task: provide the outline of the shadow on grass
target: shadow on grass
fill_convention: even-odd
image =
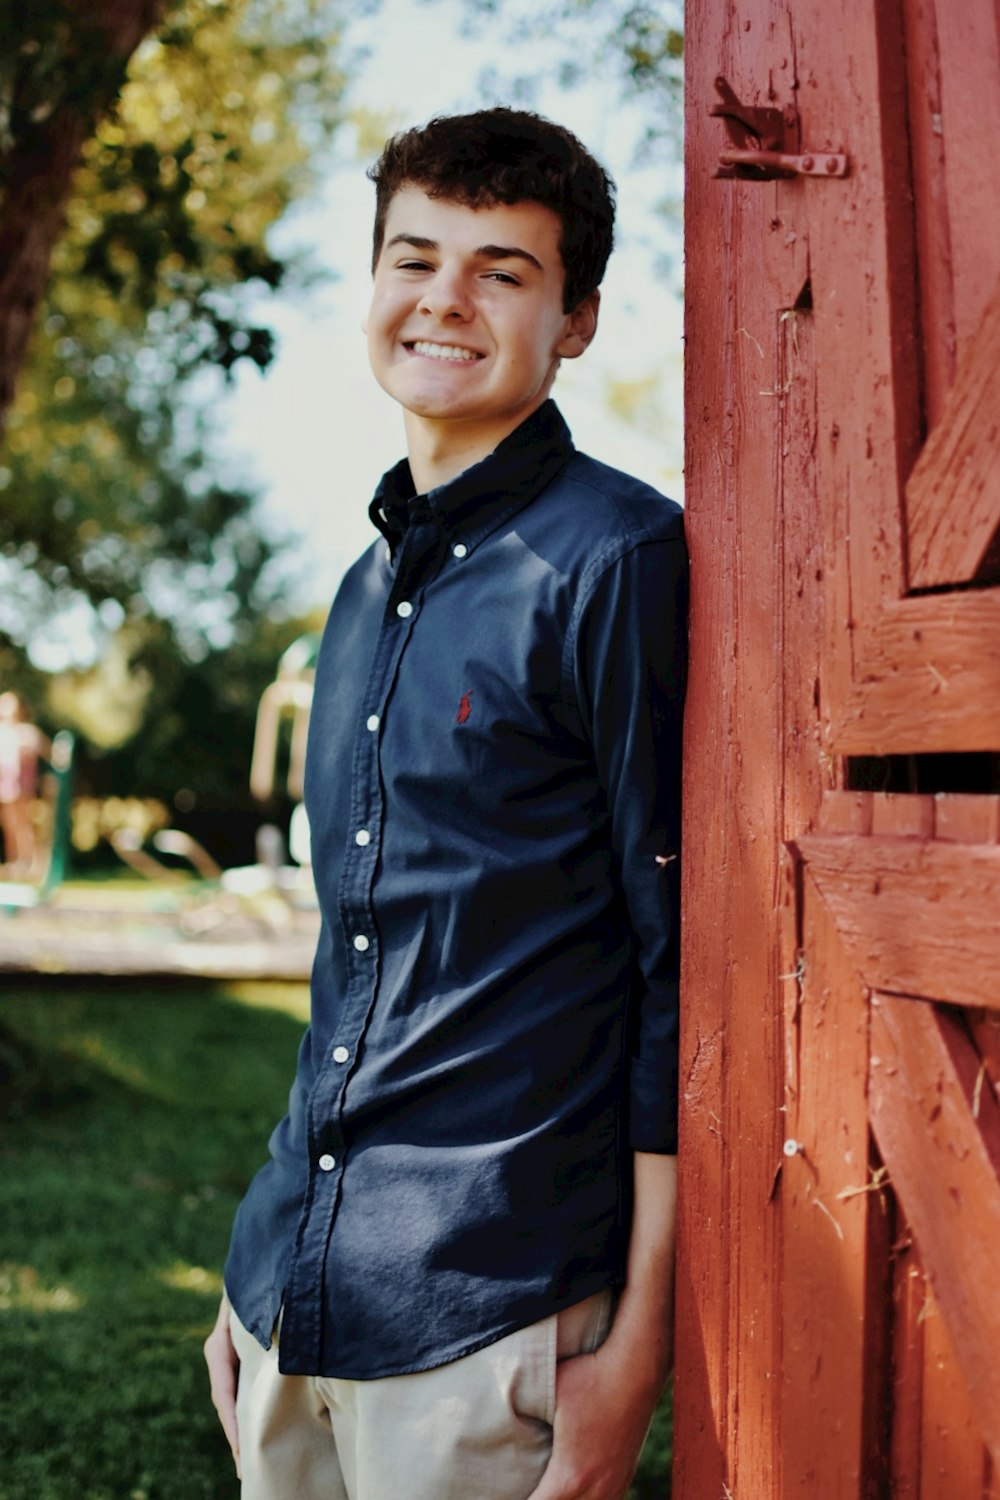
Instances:
[[[285,1107],[307,1005],[305,987],[135,980],[95,983],[46,978],[6,984],[0,1002],[0,1365],[0,1500],[237,1500],[229,1454],[209,1402],[200,1346],[215,1317],[231,1220],[246,1184],[263,1159],[269,1132]],[[632,1494],[633,1500],[666,1500],[670,1426],[666,1405],[655,1423]]]

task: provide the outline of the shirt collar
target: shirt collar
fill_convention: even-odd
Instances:
[[[411,520],[438,521],[450,534],[460,534],[470,549],[508,517],[533,499],[565,464],[574,450],[571,434],[554,401],[549,399],[505,438],[492,453],[451,480],[423,495],[417,495],[407,459],[399,462],[382,477],[369,508],[370,518],[395,552]]]

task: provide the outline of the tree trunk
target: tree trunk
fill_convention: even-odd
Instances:
[[[140,41],[157,25],[167,0],[64,0],[70,60],[83,62],[88,54],[108,59],[113,65],[101,75],[110,82],[86,92],[70,89],[48,118],[21,133],[7,158],[0,230],[0,434],[9,408],[34,321],[48,281],[52,253],[59,234],[80,153],[98,118],[108,110],[124,77],[125,66]],[[94,76],[92,66],[80,69],[84,76]]]

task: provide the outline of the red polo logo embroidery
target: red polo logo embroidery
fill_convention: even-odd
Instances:
[[[471,701],[472,693],[472,689],[462,694],[455,721],[459,725],[465,724],[469,719],[472,709]]]

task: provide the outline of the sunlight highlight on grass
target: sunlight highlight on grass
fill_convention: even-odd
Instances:
[[[200,1266],[177,1261],[168,1268],[155,1272],[156,1279],[163,1284],[175,1290],[188,1291],[221,1297],[223,1286],[222,1275],[217,1271],[210,1271]]]
[[[9,1263],[0,1263],[0,1311],[23,1309],[35,1312],[73,1312],[83,1306],[83,1300],[66,1286],[45,1287],[34,1267]]]
[[[249,1007],[277,1010],[305,1023],[309,1020],[310,991],[308,983],[278,983],[271,981],[238,981],[227,984],[226,989],[228,997]]]

